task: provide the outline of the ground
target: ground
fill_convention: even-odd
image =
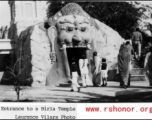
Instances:
[[[51,87],[36,88],[26,87],[26,89],[21,92],[20,101],[23,102],[47,102],[64,103],[68,102],[69,103],[74,103],[72,102],[81,103],[93,103],[112,102],[151,102],[152,100],[152,87],[149,86],[149,82],[147,81],[141,81],[137,80],[139,81],[131,81],[131,85],[130,87],[126,89],[119,87],[119,82],[113,82],[109,81],[107,87],[95,87],[81,88],[80,92],[70,92],[70,88],[68,87],[60,87],[56,86],[49,88]],[[17,98],[16,93],[13,88],[13,86],[8,86],[0,85],[0,102],[16,102]]]

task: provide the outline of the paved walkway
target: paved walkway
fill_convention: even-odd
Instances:
[[[37,88],[32,88],[28,87],[24,90],[21,93],[20,100],[23,102],[57,102],[61,103],[70,102],[75,102],[84,103],[89,102],[93,103],[98,102],[98,103],[105,102],[151,102],[152,100],[152,88],[150,87],[149,86],[149,82],[147,81],[132,81],[131,83],[131,87],[126,89],[122,88],[119,87],[119,82],[108,82],[108,86],[106,87],[95,87],[81,88],[80,92],[70,92],[70,88],[68,87],[57,87],[49,88],[51,87]],[[13,88],[13,86],[8,86],[0,85],[0,101],[3,102],[15,102],[17,99],[16,93]]]

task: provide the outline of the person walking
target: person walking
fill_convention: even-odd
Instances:
[[[152,44],[150,43],[149,42],[149,47],[150,47],[148,52],[145,57],[144,66],[143,72],[145,73],[146,77],[146,79],[150,80],[149,81],[149,85],[152,86],[152,68],[151,70],[152,66],[151,68],[152,64],[152,61],[151,63],[152,59]]]
[[[135,58],[138,59],[140,58],[141,54],[141,46],[143,38],[141,33],[139,29],[140,28],[136,28],[136,31],[133,32],[132,37],[132,43],[134,51]]]
[[[79,92],[80,90],[80,85],[78,83],[78,65],[76,63],[75,58],[70,59],[72,60],[71,68],[72,74],[72,83],[71,87],[72,87],[71,91],[75,91]]]
[[[102,86],[101,85],[101,78],[102,80],[101,71],[101,54],[95,51],[94,53],[93,51],[93,59],[92,64],[93,62],[92,66],[93,66],[92,72],[93,76],[92,79],[93,86],[98,87]]]
[[[82,80],[82,83],[83,87],[87,87],[88,86],[89,74],[88,63],[88,59],[87,59],[85,54],[82,54],[81,58],[79,60],[79,66]]]
[[[131,47],[129,40],[128,42],[127,40],[126,44],[122,44],[119,51],[118,58],[118,68],[120,75],[120,79],[121,77],[120,82],[120,86],[122,86],[126,89],[130,84],[130,72],[131,62],[133,51],[132,45]]]

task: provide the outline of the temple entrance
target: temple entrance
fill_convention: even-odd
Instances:
[[[68,60],[70,69],[71,72],[71,68],[72,61],[71,63],[72,58],[75,58],[76,62],[76,64],[77,64],[79,69],[78,70],[78,75],[80,76],[81,75],[80,72],[79,64],[79,60],[83,54],[84,55],[86,56],[86,48],[68,48],[66,49],[67,51]],[[73,73],[71,73],[71,74],[72,74]]]

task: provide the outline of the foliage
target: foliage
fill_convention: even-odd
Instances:
[[[0,29],[0,39],[7,39],[8,31],[8,26],[4,26],[6,27],[2,26]]]
[[[13,82],[15,93],[16,91],[17,96],[17,100],[19,103],[20,99],[20,92],[25,89],[25,88],[21,86],[20,81],[20,76],[23,70],[22,71],[18,71],[18,73],[16,69],[17,64],[21,61],[21,58],[17,59],[17,60],[14,65],[13,68],[7,67],[6,69],[9,74],[10,72],[11,77],[7,79],[8,83],[10,80],[12,84]],[[24,59],[26,59],[25,57]]]
[[[136,26],[137,26],[138,22],[137,22],[141,16],[143,12],[141,9],[143,8],[138,8],[134,7],[134,5],[127,2],[75,2],[77,3],[88,13],[94,18],[95,18],[103,22],[111,27],[115,30],[119,32],[119,33],[123,38],[128,39],[130,38],[131,34]],[[57,12],[64,6],[69,2],[65,1],[56,2],[55,0],[50,0],[52,1],[48,1],[49,7],[48,5],[47,14],[48,18],[52,16]]]
[[[140,59],[133,59],[132,62],[133,68],[143,68],[144,66],[144,64],[145,54],[141,54]]]
[[[152,43],[150,41],[145,48],[146,53],[151,52],[152,52]]]

